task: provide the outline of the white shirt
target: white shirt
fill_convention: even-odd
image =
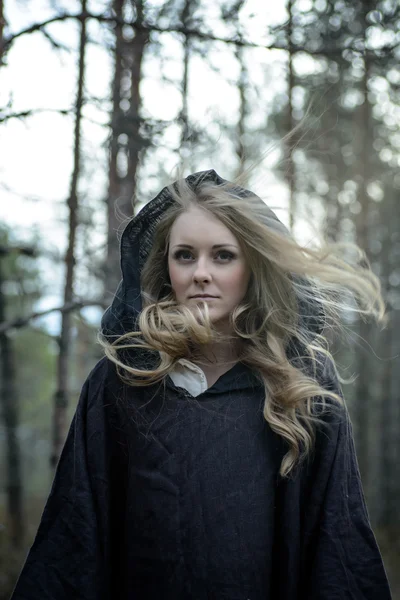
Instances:
[[[179,359],[174,369],[170,374],[171,379],[176,386],[184,388],[194,397],[199,395],[208,389],[207,379],[202,369],[193,363],[186,359]]]

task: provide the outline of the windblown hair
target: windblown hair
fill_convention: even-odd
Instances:
[[[180,358],[192,358],[202,345],[221,339],[210,320],[206,305],[193,309],[176,303],[172,292],[167,267],[169,236],[173,224],[179,215],[196,205],[216,217],[238,238],[252,274],[245,298],[231,315],[232,339],[240,343],[240,360],[257,374],[265,389],[264,417],[272,429],[286,440],[288,450],[281,463],[280,474],[285,477],[310,453],[314,445],[316,425],[323,410],[343,402],[339,389],[334,390],[323,374],[327,364],[332,365],[335,377],[336,370],[327,339],[328,332],[340,324],[343,309],[350,308],[364,316],[371,315],[379,321],[384,320],[384,307],[378,278],[372,273],[362,251],[355,246],[334,244],[320,248],[303,247],[293,239],[257,196],[244,194],[242,189],[229,182],[219,185],[205,181],[190,185],[183,179],[169,189],[175,202],[165,213],[157,228],[152,247],[141,275],[143,308],[140,314],[138,331],[127,333],[112,343],[101,341],[106,354],[117,366],[125,381],[131,385],[150,385],[161,380],[170,373]],[[122,360],[119,351],[138,347],[160,352],[160,362],[155,368],[146,370],[128,365]],[[350,249],[356,259],[350,263],[347,257]]]

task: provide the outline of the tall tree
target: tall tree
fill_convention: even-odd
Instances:
[[[189,75],[190,53],[191,46],[190,41],[190,34],[184,34],[183,51],[183,70],[181,90],[182,90],[182,106],[180,114],[181,128],[181,135],[179,151],[181,160],[185,161],[188,157],[189,149],[188,147],[190,134],[189,115]],[[182,11],[181,18],[184,30],[187,30],[190,22],[191,8],[193,3],[192,0],[185,0]]]
[[[398,195],[393,188],[393,183],[388,180],[385,187],[385,200],[381,210],[383,226],[381,226],[383,235],[381,255],[381,263],[382,267],[380,276],[387,305],[390,319],[386,329],[380,333],[379,353],[382,361],[381,369],[378,375],[380,396],[378,417],[377,421],[380,425],[378,433],[378,455],[379,459],[378,484],[380,489],[379,500],[376,507],[377,521],[388,533],[393,543],[393,532],[397,532],[400,526],[400,518],[398,512],[398,500],[400,492],[398,458],[400,447],[398,432],[398,427],[400,420],[400,413],[394,380],[394,369],[396,357],[396,312],[392,294],[395,290],[391,283],[395,281],[397,262],[392,248],[393,241],[400,237],[400,219],[397,205]]]
[[[64,305],[71,304],[74,294],[76,234],[78,225],[78,186],[81,170],[81,137],[82,111],[84,100],[84,87],[85,57],[87,42],[87,0],[82,0],[81,9],[82,14],[80,30],[77,88],[75,106],[74,145],[74,156],[69,195],[67,203],[69,211],[68,230],[68,242],[65,259]],[[57,368],[57,381],[54,399],[53,430],[53,447],[51,457],[51,464],[55,467],[59,458],[65,438],[67,427],[67,409],[69,401],[70,348],[71,340],[71,311],[64,311],[61,316],[61,330],[59,340],[59,352]]]
[[[117,233],[123,220],[133,215],[136,189],[136,180],[140,153],[144,146],[144,140],[141,134],[141,118],[140,114],[141,104],[140,85],[142,74],[142,63],[149,33],[143,26],[145,5],[143,0],[138,0],[134,6],[134,21],[130,27],[124,29],[122,23],[126,12],[131,6],[130,0],[113,0],[113,10],[115,17],[114,71],[112,89],[112,107],[109,164],[109,178],[107,200],[108,232],[107,256],[105,269],[106,295],[109,300],[117,286],[121,276],[119,262],[119,249]]]
[[[355,128],[354,137],[357,145],[355,154],[358,158],[355,168],[354,176],[357,182],[357,198],[360,208],[359,212],[355,216],[355,224],[356,242],[364,251],[368,252],[368,240],[370,236],[369,224],[370,220],[370,200],[367,191],[371,171],[370,156],[371,132],[372,128],[371,115],[371,108],[368,96],[368,88],[370,76],[370,58],[364,50],[364,65],[360,88],[362,100],[357,112],[358,119],[354,121]],[[371,368],[370,360],[372,356],[365,345],[370,339],[370,325],[363,319],[359,319],[358,332],[361,343],[358,350],[357,373],[358,377],[356,387],[354,413],[357,429],[357,439],[360,469],[364,484],[368,486],[369,440],[369,411],[365,408],[369,404],[370,394],[369,375]],[[363,27],[364,49],[366,44],[367,14],[373,7],[372,2],[364,0],[360,16],[360,22]]]
[[[19,407],[16,389],[16,360],[12,342],[7,332],[2,332],[0,336],[1,379],[0,398],[3,422],[5,427],[6,441],[7,473],[7,510],[10,521],[11,539],[13,544],[18,547],[22,544],[23,532],[23,515],[20,447],[17,436],[17,429],[19,422]],[[6,283],[3,271],[3,260],[10,250],[3,246],[0,250],[0,324],[6,320],[6,312],[4,288]]]
[[[287,129],[288,133],[292,132],[295,125],[293,115],[293,92],[295,83],[293,61],[293,22],[294,0],[288,0],[288,4],[287,9],[288,13],[287,36],[288,75],[288,94],[287,117]],[[296,189],[295,174],[294,151],[294,138],[290,136],[286,145],[286,175],[289,191],[289,229],[293,230],[295,219],[295,193]]]
[[[239,74],[237,82],[237,89],[239,96],[239,110],[235,135],[236,139],[235,150],[238,160],[238,165],[237,172],[239,175],[244,171],[247,155],[245,139],[247,127],[247,123],[250,111],[248,99],[249,77],[244,46],[238,45],[235,48],[235,54],[239,67]],[[243,39],[242,29],[240,23],[240,12],[244,5],[244,0],[237,0],[232,7],[225,11],[224,17],[234,23],[239,41]]]
[[[114,47],[114,70],[112,86],[112,103],[111,126],[109,149],[109,161],[107,207],[107,224],[108,228],[107,247],[107,258],[105,271],[106,293],[106,299],[111,299],[113,293],[116,288],[120,278],[119,253],[117,234],[119,223],[116,208],[116,203],[120,195],[121,190],[118,166],[118,156],[121,144],[120,137],[123,133],[123,117],[121,105],[122,97],[123,51],[124,42],[123,37],[123,10],[124,0],[113,0],[113,9],[116,19],[114,34],[115,38]]]
[[[18,437],[18,429],[20,422],[20,399],[18,393],[17,370],[17,358],[13,339],[10,336],[8,331],[0,331],[0,404],[1,416],[4,424],[5,438],[7,513],[9,519],[11,544],[16,548],[21,548],[24,538],[25,526],[23,503],[22,464],[20,443]],[[14,312],[17,303],[15,296],[11,302],[6,292],[6,288],[14,288],[20,279],[24,277],[21,269],[18,265],[18,259],[21,255],[34,256],[34,249],[16,244],[10,240],[6,231],[0,231],[0,323],[4,323]],[[33,269],[30,277],[36,276]]]
[[[240,72],[238,80],[238,91],[240,100],[238,120],[237,123],[237,133],[236,152],[238,159],[238,173],[240,174],[244,170],[246,157],[246,150],[244,141],[246,132],[246,122],[248,117],[249,111],[247,96],[248,77],[247,66],[245,61],[244,50],[242,47],[236,47],[236,57],[240,67]]]
[[[0,66],[2,65],[3,61],[3,34],[5,22],[4,15],[4,4],[3,0],[0,0]]]

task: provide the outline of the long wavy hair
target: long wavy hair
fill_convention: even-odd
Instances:
[[[286,441],[288,450],[282,461],[279,474],[286,477],[313,449],[316,427],[322,411],[343,402],[339,389],[335,391],[323,375],[327,364],[331,365],[335,378],[337,374],[327,339],[328,333],[339,325],[345,308],[365,316],[370,315],[383,322],[385,310],[378,279],[371,270],[363,252],[355,245],[332,244],[316,248],[305,247],[296,242],[258,196],[243,193],[243,189],[230,182],[220,185],[205,181],[190,185],[183,179],[169,188],[174,201],[158,225],[151,249],[141,275],[143,309],[139,315],[138,330],[127,333],[111,343],[106,339],[99,340],[108,358],[115,363],[124,382],[134,386],[150,385],[165,379],[180,358],[194,358],[203,345],[222,340],[208,316],[207,305],[193,308],[177,304],[172,291],[168,271],[168,250],[171,227],[179,215],[194,206],[199,207],[215,216],[235,235],[241,246],[251,271],[251,277],[246,295],[231,315],[231,339],[240,344],[240,360],[254,371],[266,390],[263,414],[270,427]],[[141,348],[159,352],[158,365],[147,369],[124,362],[119,351]]]

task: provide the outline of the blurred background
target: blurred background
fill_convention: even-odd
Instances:
[[[345,337],[334,353],[341,373],[356,380],[344,388],[354,427],[359,462],[371,520],[384,557],[395,599],[400,599],[400,406],[400,7],[397,0],[276,0],[272,3],[249,0],[0,0],[0,581],[0,600],[8,599],[36,530],[58,459],[83,382],[102,353],[95,339],[101,316],[111,299],[120,278],[118,236],[127,220],[174,178],[174,169],[184,163],[187,173],[212,168],[228,180],[257,161],[249,186],[267,201],[301,242],[313,243],[322,231],[329,240],[357,243],[365,250],[375,273],[380,276],[390,321],[385,329],[345,315]],[[283,137],[301,123],[291,137]]]

